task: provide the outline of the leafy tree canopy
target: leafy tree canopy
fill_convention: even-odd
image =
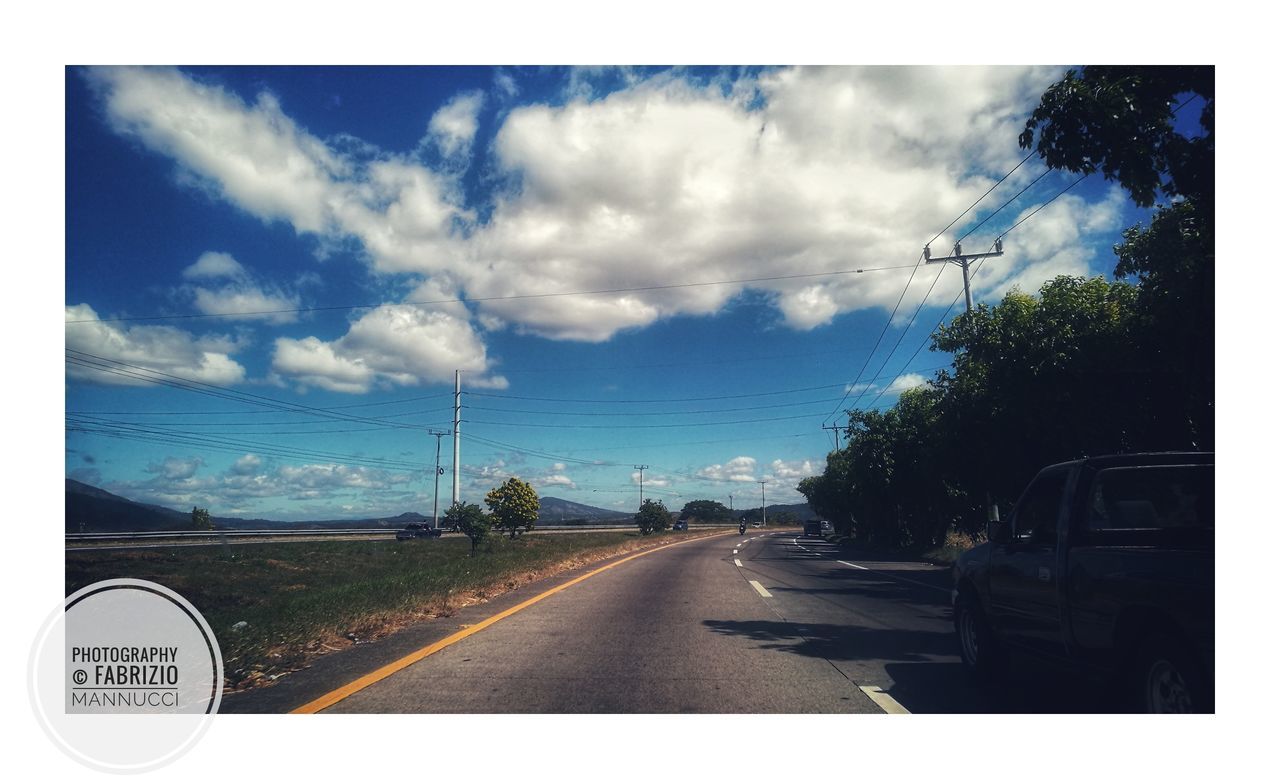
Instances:
[[[670,526],[670,513],[661,501],[656,502],[646,498],[639,511],[635,516],[635,523],[643,535],[664,530]]]
[[[1214,181],[1214,68],[1210,66],[1089,66],[1078,72],[1073,70],[1046,91],[1018,139],[1022,149],[1034,148],[1049,167],[1080,173],[1102,172],[1107,179],[1119,182],[1139,206],[1150,207],[1158,194],[1212,200]],[[1174,128],[1175,110],[1191,95],[1203,98],[1199,117],[1200,133],[1185,136]]]
[[[483,513],[481,509],[477,504],[462,503],[455,503],[445,512],[445,521],[448,526],[455,527],[471,540],[471,551],[473,555],[479,544],[489,534],[491,527],[491,518]]]
[[[509,533],[512,539],[518,532],[531,530],[538,519],[540,504],[537,494],[529,484],[513,476],[504,484],[490,491],[484,499],[492,514],[494,526],[500,531]]]
[[[191,516],[191,523],[194,530],[213,530],[214,526],[212,522],[211,516],[208,510],[200,507],[194,507]]]
[[[685,504],[680,514],[680,519],[691,522],[706,523],[727,523],[732,521],[732,513],[729,508],[717,501],[707,500],[695,500]]]

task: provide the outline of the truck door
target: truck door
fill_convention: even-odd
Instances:
[[[1057,559],[1059,519],[1067,508],[1065,501],[1070,468],[1042,471],[1024,492],[1010,519],[1010,533],[1001,542],[993,543],[990,561],[990,594],[991,612],[996,629],[1007,642],[1052,655],[1063,655],[1062,620],[1058,590],[1058,563]]]

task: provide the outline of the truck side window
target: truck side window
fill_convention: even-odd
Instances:
[[[1059,510],[1066,484],[1067,471],[1061,470],[1043,475],[1033,482],[1015,510],[1012,522],[1012,532],[1015,540],[1023,542],[1043,543],[1052,544],[1056,539]]]
[[[1090,530],[1125,529],[1149,529],[1191,527],[1214,527],[1214,509],[1213,467],[1209,465],[1157,466],[1106,469],[1100,472],[1095,480],[1090,500]]]

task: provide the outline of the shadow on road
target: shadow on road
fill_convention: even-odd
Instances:
[[[758,649],[825,659],[834,663],[864,661],[880,662],[893,683],[883,689],[912,713],[1105,713],[1113,711],[1106,689],[1047,670],[1029,661],[1015,660],[1006,678],[995,685],[979,684],[955,658],[954,637],[948,633],[880,629],[843,625],[794,623],[782,621],[755,620],[745,621],[707,620],[702,624],[718,634],[741,637],[758,643]]]

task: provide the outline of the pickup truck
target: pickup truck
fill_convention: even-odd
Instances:
[[[411,523],[397,533],[395,538],[399,541],[421,538],[433,538],[438,537],[442,534],[442,530],[430,527],[430,525],[423,523]]]
[[[964,552],[952,566],[954,621],[962,662],[980,677],[991,681],[1004,671],[1010,650],[1017,650],[1113,683],[1122,693],[1121,707],[1138,712],[1213,712],[1214,702],[1214,489],[1212,453],[1155,453],[1095,457],[1045,467],[1024,491],[1007,520],[988,523],[988,541]]]

